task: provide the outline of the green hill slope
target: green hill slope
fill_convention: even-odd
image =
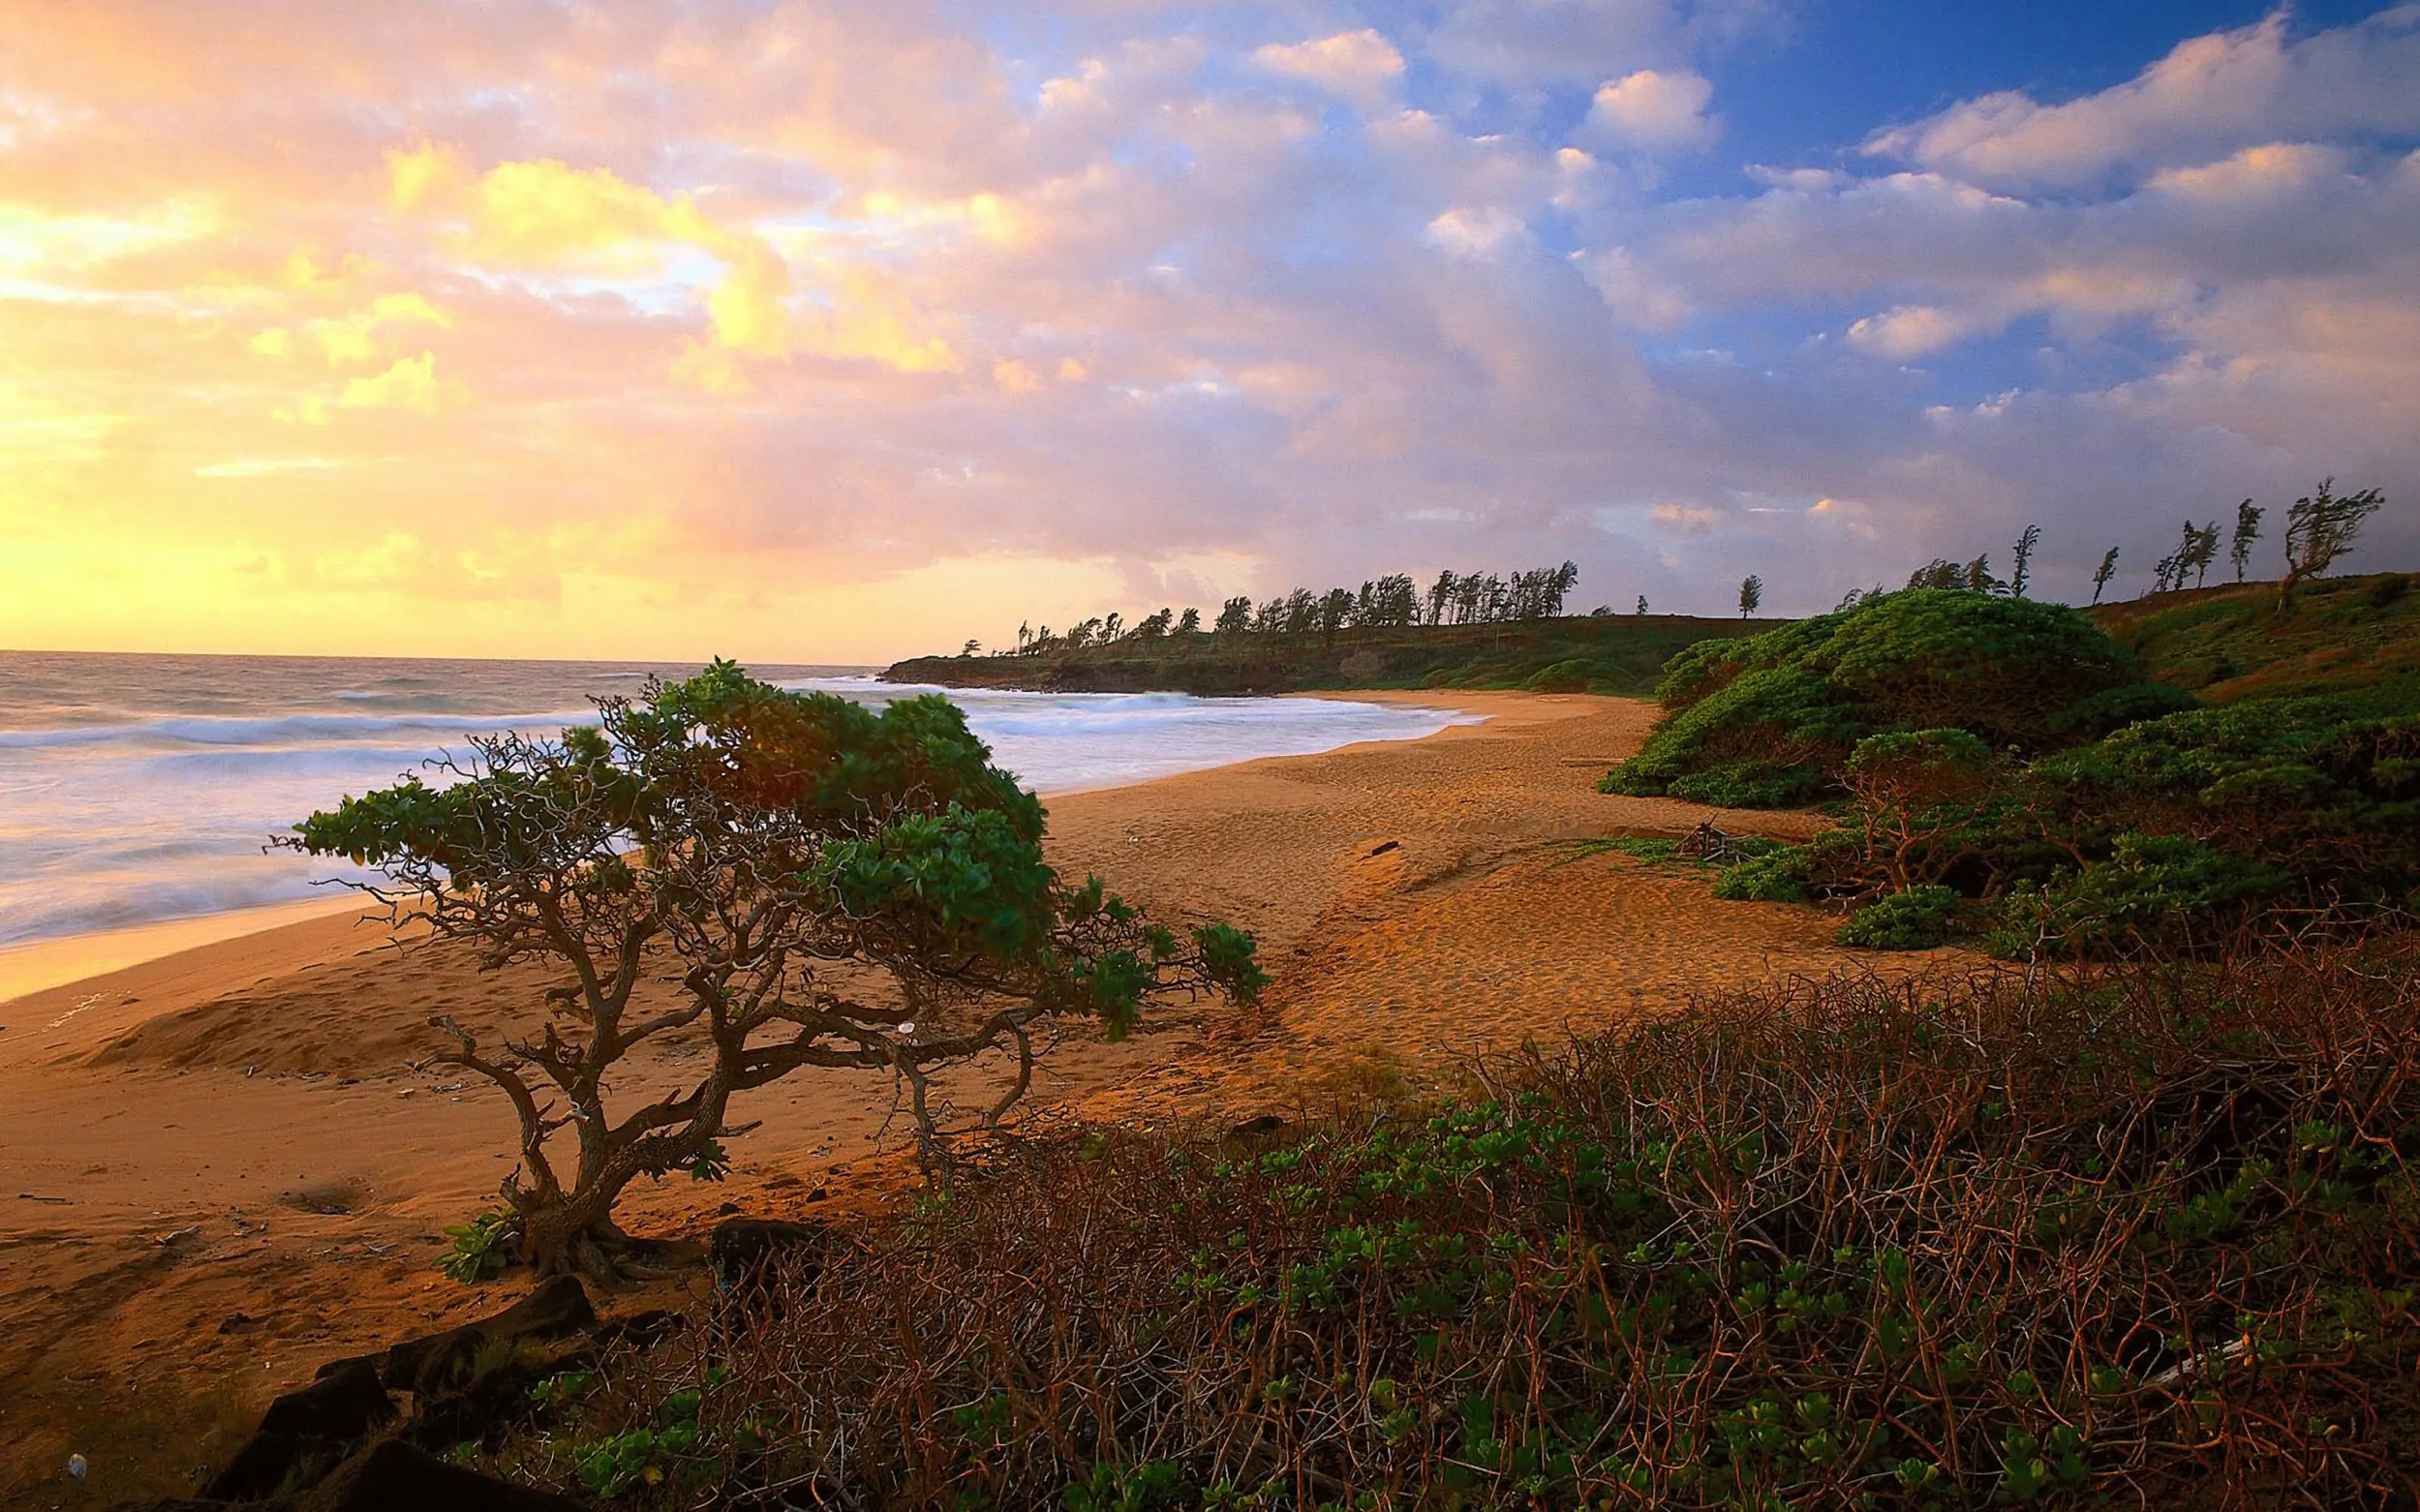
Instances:
[[[2157,594],[2092,610],[2097,625],[2136,656],[2149,674],[2212,703],[2317,694],[2345,696],[2366,714],[2420,713],[2420,597],[2404,573],[2321,579],[2304,586],[2291,611],[2276,614],[2274,583],[2252,583]]]

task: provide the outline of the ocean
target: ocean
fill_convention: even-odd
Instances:
[[[651,673],[678,678],[696,667],[641,663],[216,656],[0,652],[0,947],[306,899],[350,872],[339,864],[263,847],[310,811],[391,781],[471,733],[510,729],[541,735],[593,717],[590,698],[635,692]],[[1312,753],[1354,742],[1417,738],[1470,717],[1442,711],[1326,700],[1201,699],[1176,694],[1092,695],[952,690],[1001,764],[1044,795],[1133,782],[1262,756]],[[876,682],[867,668],[757,665],[750,671],[769,681],[876,703],[921,689]]]

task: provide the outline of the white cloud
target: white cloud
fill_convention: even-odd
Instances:
[[[1661,71],[1641,69],[1603,85],[1595,93],[1583,130],[1614,142],[1649,149],[1695,148],[1711,144],[1719,129],[1705,113],[1714,88],[1705,77],[1688,70]]]
[[[1856,320],[1846,332],[1850,343],[1858,349],[1894,360],[1915,359],[1933,354],[1975,332],[1980,323],[1976,317],[1928,305],[1900,305],[1883,314]]]
[[[1399,89],[1405,63],[1397,48],[1374,29],[1366,28],[1293,44],[1269,43],[1253,51],[1252,60],[1269,72],[1311,83],[1366,112],[1376,112],[1391,102]]]
[[[2289,41],[2290,12],[2283,8],[2254,25],[2187,39],[2130,82],[2061,104],[2044,104],[2012,90],[1961,103],[1926,120],[1876,133],[1867,144],[1868,152],[1902,158],[1975,183],[2015,189],[2089,185],[2120,169],[2149,170],[2209,161],[2261,142],[2359,133],[2409,134],[2420,126],[2420,7],[2404,3],[2356,24]]]

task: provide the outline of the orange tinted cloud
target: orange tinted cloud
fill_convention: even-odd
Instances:
[[[1207,25],[1156,6],[987,7],[985,0],[703,0],[678,6],[264,5],[253,0],[83,0],[15,8],[0,32],[0,644],[458,653],[878,657],[1200,586],[1264,594],[1297,581],[1577,557],[1589,601],[1723,608],[1744,571],[1766,572],[1778,608],[1819,608],[1913,558],[1971,554],[2035,517],[2088,575],[2113,499],[2158,499],[2161,535],[2189,496],[2270,492],[2328,473],[2420,487],[2411,321],[2420,171],[2407,159],[2413,24],[2403,10],[2307,37],[2276,23],[2196,39],[2118,87],[2056,105],[1994,95],[1808,157],[1843,166],[1779,172],[1723,161],[1724,63],[1666,0],[1579,7],[1448,1],[1424,19],[1245,0]],[[1654,187],[1684,147],[1705,169],[1685,199]]]

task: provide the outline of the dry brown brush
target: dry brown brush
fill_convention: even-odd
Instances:
[[[547,1415],[505,1448],[507,1469],[627,1504],[1011,1507],[1726,1506],[2412,1504],[2419,1443],[2420,1014],[2406,945],[2126,969],[2089,980],[1787,981],[1490,1072],[1476,1093],[1424,1106],[1348,1109],[1258,1143],[1101,1133],[1020,1154],[865,1231],[729,1349],[662,1350],[554,1386]]]

